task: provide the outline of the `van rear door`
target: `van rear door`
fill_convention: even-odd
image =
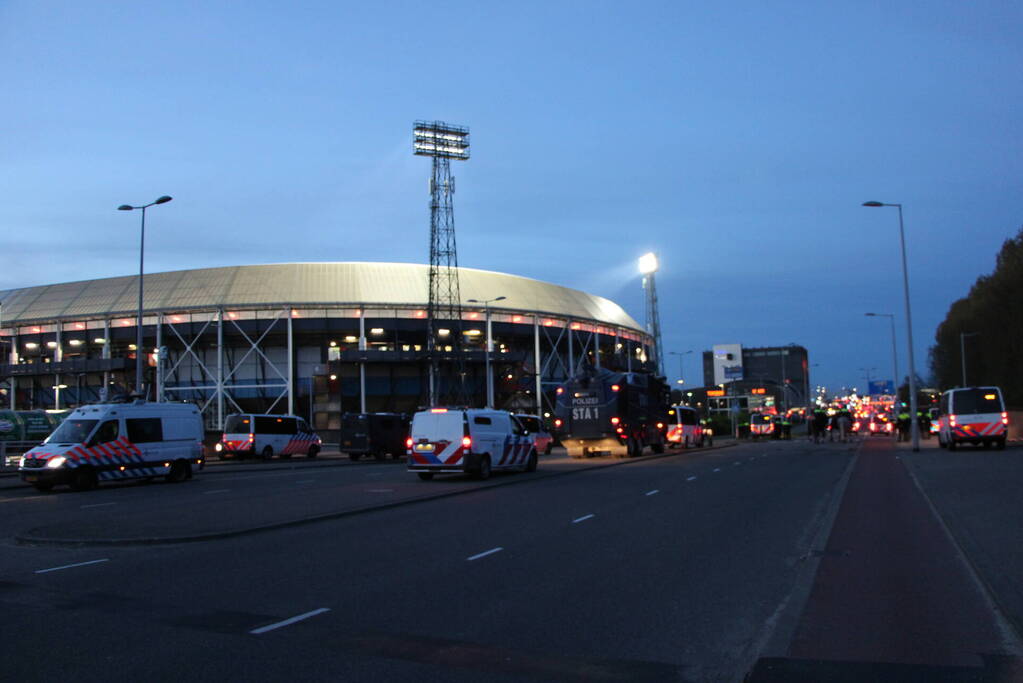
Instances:
[[[977,387],[953,390],[950,411],[956,418],[956,424],[953,429],[959,438],[978,438],[1000,436],[1007,430],[1003,416],[1005,409],[1000,389],[996,387]]]
[[[410,431],[412,442],[412,454],[411,465],[424,465],[461,467],[463,459],[464,413],[460,410],[434,409],[418,413],[414,416]]]

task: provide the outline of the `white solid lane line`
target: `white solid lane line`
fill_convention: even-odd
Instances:
[[[475,555],[468,557],[466,561],[474,561],[492,554],[502,551],[504,547],[496,547],[491,549]]]
[[[203,492],[204,496],[205,495],[215,494],[228,492],[231,490],[227,489],[218,489],[216,490],[212,490]]]
[[[289,625],[329,611],[329,608],[320,608],[271,624],[251,630],[249,633],[257,635]]]
[[[101,507],[116,505],[116,502],[109,502],[105,503],[101,503],[81,505],[80,508],[83,509]]]
[[[691,476],[687,478],[687,481],[693,481],[697,479],[697,477],[695,476]]]
[[[573,524],[579,523],[595,517],[595,514],[590,514],[583,516],[573,520],[572,521]]]
[[[109,558],[104,558],[95,560],[71,564],[50,568],[35,571],[34,573],[39,574],[51,572],[65,569],[101,563],[109,561]]]
[[[659,489],[655,489],[645,493],[645,496],[651,496],[656,494],[659,493]]]

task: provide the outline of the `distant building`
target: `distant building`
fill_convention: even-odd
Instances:
[[[800,345],[791,345],[776,347],[765,347],[743,348],[741,344],[722,344],[714,346],[712,350],[703,352],[704,384],[710,386],[740,382],[744,385],[760,385],[777,388],[784,404],[791,406],[805,405],[809,387],[808,364],[808,350]]]

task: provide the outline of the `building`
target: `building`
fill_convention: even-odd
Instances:
[[[152,398],[198,402],[210,429],[220,429],[227,414],[243,411],[291,413],[307,416],[318,429],[337,429],[341,411],[411,411],[427,404],[430,368],[426,355],[427,265],[372,263],[295,263],[188,270],[146,274],[143,329],[147,395]],[[484,308],[467,300],[507,297],[490,309],[496,406],[532,412],[546,412],[545,394],[586,363],[626,370],[648,369],[652,340],[642,327],[612,301],[577,290],[509,274],[460,268],[465,383],[475,405],[484,404],[487,322]],[[0,291],[0,345],[8,362],[0,365],[1,405],[19,409],[72,407],[127,392],[134,382],[138,276],[128,276]],[[443,345],[438,350],[442,364],[454,361],[457,344]],[[457,323],[439,331],[442,338],[458,336]]]
[[[743,348],[741,344],[723,344],[714,346],[712,350],[703,352],[704,385],[713,386],[736,382],[749,389],[765,387],[765,394],[778,393],[780,403],[788,407],[806,405],[809,393],[808,352],[806,348],[798,345],[767,347]]]

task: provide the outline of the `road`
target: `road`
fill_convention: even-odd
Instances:
[[[0,654],[5,680],[437,680],[640,680],[737,681],[752,670],[751,681],[850,680],[940,680],[1012,680],[1020,665],[1017,629],[1023,610],[1010,577],[1023,575],[1018,548],[1001,549],[1023,507],[1011,489],[1023,480],[1023,449],[981,453],[926,450],[916,455],[881,438],[863,443],[766,442],[631,461],[542,459],[538,473],[500,475],[485,483],[454,476],[423,483],[392,463],[201,474],[186,484],[123,485],[86,493],[39,494],[30,489],[0,489],[3,551],[0,555]],[[995,511],[976,510],[965,495],[993,484],[1001,483]],[[1003,530],[982,534],[984,515]]]

